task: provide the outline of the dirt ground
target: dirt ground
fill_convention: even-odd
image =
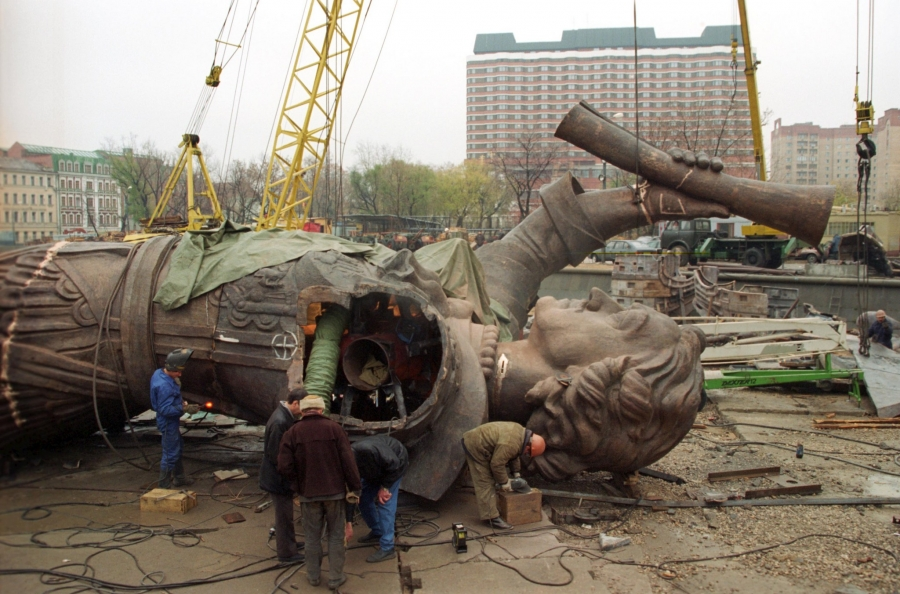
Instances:
[[[399,560],[375,565],[364,563],[371,548],[353,544],[345,569],[350,579],[341,592],[412,592],[400,575],[405,567],[421,584],[421,591],[660,593],[698,592],[875,594],[900,592],[900,525],[891,521],[900,508],[873,505],[676,507],[665,502],[693,503],[712,492],[736,498],[749,489],[820,484],[822,493],[790,499],[900,497],[900,429],[858,429],[832,432],[833,436],[811,434],[812,420],[833,413],[839,418],[853,418],[870,412],[843,394],[784,389],[771,391],[729,390],[711,392],[711,404],[697,416],[698,425],[677,448],[651,468],[684,478],[682,485],[642,476],[639,486],[647,507],[556,497],[544,497],[545,521],[496,535],[478,521],[471,489],[457,485],[438,504],[404,498],[398,522]],[[152,591],[207,592],[309,592],[304,566],[278,567],[268,537],[273,511],[253,512],[266,498],[256,484],[263,428],[241,426],[213,433],[195,431],[186,438],[186,468],[197,479],[198,506],[185,515],[141,513],[137,501],[156,476],[128,465],[97,437],[22,454],[14,474],[0,483],[0,592]],[[586,473],[557,484],[532,483],[542,488],[608,496],[613,492],[604,473]],[[779,475],[709,483],[708,472],[779,466]],[[452,522],[465,523],[470,540],[467,554],[457,554],[449,543]],[[140,450],[127,434],[114,438],[119,452],[139,465],[144,463]],[[251,478],[216,484],[211,477],[212,470],[244,468]],[[159,456],[158,437],[144,431],[137,441],[153,462]],[[631,539],[629,545],[609,551],[600,551],[599,533]],[[548,521],[554,510],[563,515],[579,510],[580,521],[556,526]],[[239,511],[245,521],[227,525],[222,515]],[[61,574],[85,575],[76,584]],[[805,448],[802,459],[795,454],[799,443]],[[592,511],[610,519],[590,520]]]

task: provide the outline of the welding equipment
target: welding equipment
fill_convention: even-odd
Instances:
[[[461,523],[453,523],[452,528],[453,532],[452,541],[453,546],[458,554],[467,552],[467,532],[465,526]]]

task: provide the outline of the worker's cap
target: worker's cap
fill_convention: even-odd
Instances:
[[[301,411],[313,409],[325,410],[325,402],[323,398],[319,396],[309,395],[300,400],[299,406]]]
[[[178,372],[183,371],[187,362],[193,354],[193,349],[183,348],[172,351],[168,354],[165,361],[165,368],[167,371]]]

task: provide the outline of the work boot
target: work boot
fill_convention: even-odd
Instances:
[[[380,550],[366,558],[366,562],[371,563],[375,563],[391,559],[396,558],[396,552],[393,548],[389,550],[378,549]]]
[[[348,577],[344,574],[341,578],[335,581],[329,580],[328,585],[329,590],[336,590],[347,581]]]
[[[173,479],[173,473],[167,469],[161,468],[159,477],[158,482],[158,487],[163,489],[167,489],[171,488]]]
[[[184,469],[183,463],[180,459],[176,464],[173,472],[174,476],[173,485],[177,487],[187,486],[194,483],[194,479],[186,476]]]
[[[358,540],[359,543],[364,544],[376,543],[380,540],[381,536],[380,534],[376,534],[374,531],[370,531],[369,533],[364,536],[360,537]]]
[[[513,526],[505,521],[499,516],[498,516],[487,521],[492,528],[500,530],[508,530],[513,528]]]

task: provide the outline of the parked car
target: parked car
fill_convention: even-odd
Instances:
[[[803,247],[795,250],[790,254],[790,259],[795,260],[801,260],[811,264],[820,263],[825,261],[825,254],[819,248],[813,247]]]
[[[603,249],[593,252],[590,256],[591,262],[599,262],[614,261],[617,256],[622,255],[628,255],[638,253],[655,253],[659,252],[659,242],[658,238],[650,238],[656,240],[656,245],[652,245],[638,240],[610,240]]]

